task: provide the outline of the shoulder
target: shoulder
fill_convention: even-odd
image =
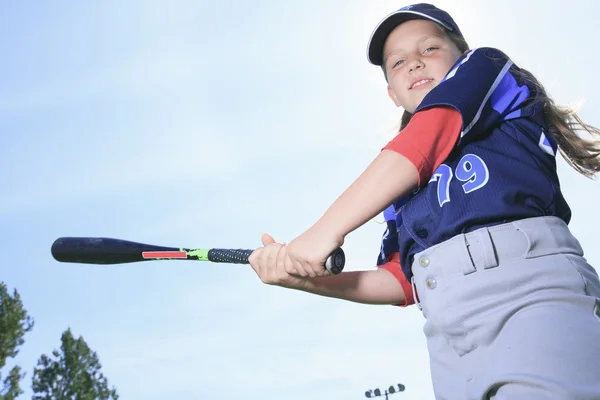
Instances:
[[[438,92],[446,92],[455,93],[459,87],[463,96],[473,96],[477,97],[478,93],[486,93],[488,89],[504,77],[508,73],[518,69],[510,58],[506,53],[499,49],[491,47],[479,47],[467,51],[459,58],[440,83]]]
[[[479,133],[485,133],[500,121],[522,115],[524,105],[531,96],[530,90],[521,77],[519,69],[505,52],[497,48],[491,47],[478,47],[465,52],[459,59],[441,82],[427,94],[414,113],[427,108],[443,105],[450,106],[458,110],[462,116],[463,124],[461,139],[469,132],[471,137]]]
[[[457,72],[464,72],[468,71],[472,73],[477,71],[484,72],[492,70],[498,71],[504,68],[510,68],[513,63],[509,56],[506,53],[499,49],[491,47],[479,47],[467,51],[459,58],[447,75],[446,79],[449,79],[455,76]]]
[[[469,56],[469,52],[470,53],[477,58],[487,58],[493,60],[501,60],[506,61],[510,59],[510,58],[505,52],[500,49],[492,47],[478,47],[467,51],[464,55],[465,57]]]

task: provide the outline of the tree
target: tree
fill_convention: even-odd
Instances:
[[[5,367],[8,358],[14,358],[19,352],[19,348],[23,345],[25,334],[31,330],[34,324],[32,318],[28,315],[26,310],[23,306],[19,293],[15,288],[11,296],[5,284],[0,281],[0,371]],[[3,380],[0,390],[0,400],[14,400],[23,392],[19,384],[20,380],[24,377],[19,366],[14,366]],[[0,380],[3,376],[0,372]]]
[[[34,368],[32,387],[34,393],[33,400],[51,400],[55,399],[86,400],[118,400],[118,395],[115,388],[109,389],[107,380],[100,371],[101,367],[97,354],[91,350],[81,336],[76,340],[69,329],[62,333],[60,350],[53,350],[52,355],[54,359],[44,354],[39,358],[37,366],[40,368]]]

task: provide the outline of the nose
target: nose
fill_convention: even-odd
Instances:
[[[410,74],[416,70],[419,70],[423,68],[425,66],[424,65],[420,58],[413,58],[413,59],[409,61],[408,68]]]

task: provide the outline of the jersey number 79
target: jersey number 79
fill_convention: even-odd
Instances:
[[[465,195],[479,189],[486,185],[489,179],[489,171],[484,161],[478,156],[474,154],[467,154],[460,159],[454,173],[451,167],[445,164],[441,164],[436,170],[429,181],[429,183],[438,181],[438,187],[437,194],[440,208],[446,203],[451,201],[449,192],[451,180],[455,177],[463,183],[462,185]]]

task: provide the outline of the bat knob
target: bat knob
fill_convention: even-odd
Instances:
[[[340,247],[332,252],[326,261],[325,266],[328,271],[333,275],[337,275],[343,271],[345,264],[345,253]]]

